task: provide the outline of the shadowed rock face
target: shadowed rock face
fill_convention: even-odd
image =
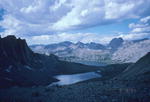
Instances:
[[[10,63],[16,62],[22,64],[26,64],[31,61],[31,57],[32,58],[34,54],[33,53],[29,48],[26,43],[25,40],[18,39],[17,40],[15,36],[8,36],[4,38],[0,38],[0,56],[3,60],[3,63],[0,64],[4,64],[8,65]],[[10,61],[7,61],[8,60]]]
[[[57,57],[53,55],[49,56],[50,57],[42,55],[33,53],[27,45],[26,41],[19,38],[18,40],[15,36],[8,36],[4,38],[0,38],[0,80],[1,86],[6,86],[18,84],[16,85],[32,85],[45,84],[51,82],[52,80],[51,76],[52,72],[55,72],[54,68],[56,64],[58,61]],[[48,71],[49,73],[49,75],[45,72]],[[41,81],[37,81],[40,80],[41,78]],[[49,80],[51,81],[46,81]],[[45,80],[42,80],[43,79]]]
[[[66,62],[64,61],[59,61],[57,56],[53,55],[46,56],[41,54],[33,53],[28,46],[25,40],[19,39],[21,38],[18,39],[14,36],[8,36],[4,38],[0,38],[0,87],[10,86],[15,85],[25,86],[38,85],[45,85],[49,84],[54,81],[57,81],[51,77],[54,75],[60,74],[67,73],[65,74],[74,73],[79,73],[93,70],[94,69],[89,66],[85,66],[80,64]]]
[[[41,63],[42,65],[42,59],[44,58],[48,58],[49,60],[49,61],[53,62],[53,64],[57,62],[57,60],[58,60],[56,56],[52,55],[49,56],[51,57],[47,57],[43,55],[37,54],[32,52],[28,46],[25,40],[20,39],[20,38],[18,39],[14,36],[8,36],[4,38],[1,38],[0,41],[0,56],[1,62],[2,60],[1,67],[3,64],[3,67],[12,64],[17,65],[15,66],[22,65],[26,65],[32,67],[37,68],[39,67],[35,64]]]

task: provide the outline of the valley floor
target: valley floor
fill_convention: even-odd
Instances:
[[[25,88],[15,87],[8,89],[1,89],[0,92],[0,102],[149,102],[150,100],[150,82],[137,82],[133,81],[129,82],[125,81],[103,81],[95,80],[93,81],[89,81],[72,85],[66,86],[53,86],[48,88],[46,87],[39,87]]]

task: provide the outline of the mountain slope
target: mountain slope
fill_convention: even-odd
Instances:
[[[134,64],[130,66],[122,73],[120,75],[118,78],[122,80],[131,80],[136,81],[134,80],[141,81],[149,81],[150,83],[150,52],[148,53]]]

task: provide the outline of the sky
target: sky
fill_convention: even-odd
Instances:
[[[94,42],[106,44],[113,38],[117,37],[121,37],[126,40],[132,40],[146,38],[150,38],[150,0],[0,0],[0,34],[3,38],[8,35],[14,35],[18,37],[25,38],[29,44],[44,44],[55,43],[65,41],[77,42],[79,41],[87,43],[90,42]]]

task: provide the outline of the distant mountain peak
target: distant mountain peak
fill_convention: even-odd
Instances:
[[[74,43],[71,42],[69,41],[65,41],[63,42],[57,43],[64,46],[68,46]]]
[[[62,41],[64,42],[60,42],[63,43],[73,43],[69,41]]]
[[[118,38],[114,38],[110,41],[123,41],[123,38],[119,37]]]
[[[79,41],[75,44],[85,44],[83,42]]]
[[[108,46],[112,48],[110,49],[116,50],[123,44],[124,40],[120,37],[119,38],[115,38],[111,40]]]

